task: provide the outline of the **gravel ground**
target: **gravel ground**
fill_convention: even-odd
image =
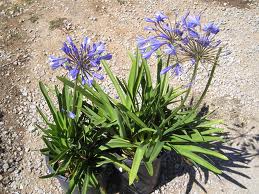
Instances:
[[[1,87],[0,100],[0,193],[41,194],[56,194],[63,193],[56,180],[42,180],[37,177],[47,172],[44,159],[38,151],[44,146],[40,138],[40,132],[34,127],[34,123],[40,123],[36,110],[36,105],[44,109],[45,105],[38,88],[38,81],[41,80],[47,83],[56,84],[55,74],[60,76],[61,72],[51,72],[47,59],[49,54],[60,54],[59,49],[67,34],[80,41],[84,34],[92,38],[105,41],[109,51],[114,55],[110,66],[116,74],[122,77],[128,76],[129,62],[126,49],[134,48],[136,35],[145,34],[143,18],[147,16],[151,16],[159,9],[172,16],[174,10],[182,13],[187,10],[198,13],[202,11],[206,20],[218,23],[223,31],[218,35],[226,46],[212,86],[206,99],[206,103],[212,110],[216,108],[215,117],[225,119],[228,140],[225,145],[230,161],[222,164],[226,173],[220,177],[206,173],[201,173],[189,167],[182,167],[177,163],[167,164],[163,174],[173,175],[164,186],[157,189],[154,193],[170,194],[175,193],[224,193],[258,193],[259,173],[258,169],[259,163],[259,68],[259,2],[255,0],[244,1],[240,0],[220,1],[198,0],[161,0],[157,1],[145,0],[136,1],[132,0],[44,0],[1,0],[0,5],[0,83]],[[196,93],[200,92],[202,88],[202,81],[207,77],[205,68],[194,86]]]

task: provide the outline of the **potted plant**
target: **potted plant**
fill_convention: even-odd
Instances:
[[[90,154],[96,162],[82,166],[81,174],[77,176],[77,184],[81,191],[84,181],[100,188],[101,183],[93,182],[93,177],[86,176],[90,165],[93,172],[101,172],[107,163],[112,163],[119,168],[122,168],[122,177],[126,177],[133,191],[140,193],[151,193],[157,184],[161,158],[167,151],[174,151],[191,162],[206,168],[216,174],[222,172],[207,160],[210,155],[227,161],[227,157],[215,150],[214,143],[223,140],[220,136],[221,129],[214,125],[220,124],[222,120],[211,120],[208,114],[201,115],[199,109],[211,83],[221,51],[220,42],[214,38],[219,31],[218,27],[211,22],[203,26],[200,23],[200,16],[190,16],[188,12],[180,20],[176,18],[173,25],[162,12],[157,12],[155,17],[146,19],[152,26],[144,28],[156,34],[148,38],[138,37],[138,50],[130,56],[132,62],[129,77],[127,81],[114,76],[106,61],[112,58],[110,54],[104,55],[104,45],[100,43],[91,45],[86,37],[79,50],[69,37],[68,44],[64,43],[63,50],[67,56],[62,58],[50,57],[53,68],[63,67],[69,71],[72,81],[64,77],[57,77],[65,85],[62,94],[56,91],[60,108],[53,111],[53,106],[41,83],[41,89],[48,103],[54,119],[54,124],[45,119],[48,126],[58,137],[53,136],[52,132],[47,131],[47,136],[43,137],[48,148],[42,151],[52,159],[52,164],[57,164],[56,171],[51,176],[59,174],[66,175],[63,171],[58,171],[59,165],[63,163],[63,156],[69,157],[67,152],[60,152],[53,154],[51,146],[56,143],[63,146],[59,133],[69,130],[62,135],[69,138],[64,141],[69,142],[68,147],[77,147],[79,153]],[[201,65],[207,65],[211,70],[205,87],[200,97],[192,104],[187,103]],[[170,71],[172,76],[178,76],[182,73],[184,64],[188,64],[192,72],[189,82],[183,87],[174,88],[170,83]],[[118,95],[118,99],[112,97],[106,93],[94,78],[103,80],[104,76],[99,74],[102,64]],[[156,53],[156,80],[152,79],[148,59]],[[87,149],[81,146],[81,139],[85,145],[93,145],[93,149]],[[69,96],[70,101],[63,102],[64,96]],[[71,90],[74,95],[68,95],[67,90]],[[70,180],[74,186],[72,177],[68,174]],[[84,162],[83,158],[79,158],[78,162]],[[88,138],[94,141],[88,143]]]

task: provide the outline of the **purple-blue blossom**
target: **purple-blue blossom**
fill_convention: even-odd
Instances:
[[[145,29],[149,30],[151,35],[146,38],[142,37],[138,37],[137,41],[138,47],[144,59],[148,59],[159,49],[163,52],[159,52],[166,56],[170,55],[170,63],[177,64],[187,62],[193,59],[198,61],[202,59],[206,61],[212,61],[216,51],[217,46],[220,44],[220,41],[215,39],[215,35],[219,32],[219,28],[213,23],[209,23],[204,25],[201,22],[201,14],[193,15],[188,12],[182,17],[179,19],[177,18],[171,22],[169,18],[165,14],[161,12],[157,12],[154,18],[146,18],[145,20],[150,25],[145,27]],[[181,66],[177,66],[175,69],[175,74],[177,75],[181,73]],[[163,70],[166,72],[167,69]],[[167,67],[170,69],[170,66]]]
[[[81,77],[82,85],[87,84],[90,86],[92,85],[95,78],[101,80],[105,78],[98,72],[102,69],[100,65],[102,60],[110,60],[112,57],[112,55],[105,52],[105,45],[101,42],[90,44],[90,39],[87,37],[85,37],[79,48],[75,45],[71,37],[67,36],[67,42],[63,42],[63,47],[60,49],[67,55],[63,57],[59,57],[51,56],[49,58],[51,67],[54,70],[60,67],[64,68],[69,71],[69,76],[74,80]]]
[[[174,64],[176,65],[170,65],[167,67],[165,67],[165,68],[161,70],[160,75],[166,74],[168,71],[173,70],[172,73],[172,75],[180,76],[182,73],[182,68],[180,64],[178,63]]]
[[[216,25],[212,23],[207,23],[209,24],[205,24],[203,28],[204,31],[210,34],[210,33],[215,34],[216,34],[220,31],[218,27]]]
[[[68,117],[72,119],[75,119],[76,115],[72,112],[70,110],[67,114]]]

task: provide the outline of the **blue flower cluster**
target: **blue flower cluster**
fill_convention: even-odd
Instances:
[[[163,53],[169,56],[172,63],[172,65],[169,65],[162,70],[160,74],[164,74],[170,70],[173,70],[174,75],[179,75],[182,71],[181,64],[187,61],[192,63],[192,64],[198,61],[201,62],[210,62],[214,60],[216,49],[220,42],[215,40],[215,35],[219,32],[219,28],[215,24],[211,23],[206,24],[202,26],[200,21],[202,16],[200,15],[191,16],[188,11],[179,21],[177,15],[173,24],[169,19],[163,12],[157,12],[154,18],[146,18],[145,21],[152,25],[145,27],[145,29],[154,33],[154,35],[147,38],[141,37],[137,37],[137,43],[140,50],[144,58],[147,59],[159,49],[162,49]]]
[[[54,70],[60,67],[62,67],[69,71],[70,77],[74,80],[81,76],[82,84],[85,85],[86,83],[90,86],[92,85],[94,78],[101,80],[105,77],[98,73],[101,69],[100,64],[102,60],[109,60],[112,58],[112,54],[105,54],[105,46],[103,42],[93,43],[91,46],[89,37],[85,37],[82,43],[80,48],[77,48],[69,35],[67,38],[67,44],[65,41],[61,50],[67,55],[64,57],[58,57],[50,56],[49,58],[52,69]]]

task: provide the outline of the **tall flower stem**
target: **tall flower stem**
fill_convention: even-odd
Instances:
[[[76,77],[75,84],[73,90],[74,90],[73,93],[73,104],[72,111],[75,115],[76,113],[76,106],[77,94],[76,96],[78,82],[79,72]]]
[[[191,78],[191,82],[190,82],[191,84],[188,89],[186,93],[184,98],[179,106],[173,110],[170,116],[161,123],[159,127],[162,127],[173,118],[178,111],[181,110],[185,103],[188,97],[192,87],[192,83],[193,83],[196,77],[198,69],[199,61],[198,59],[197,59],[194,66],[194,70]]]
[[[163,89],[162,94],[163,95],[166,93],[169,82],[169,75],[167,72],[164,76],[163,81],[162,85],[163,83],[162,91]],[[166,67],[168,67],[170,62],[170,55],[168,55],[167,62],[166,63]]]
[[[184,99],[182,101],[181,106],[184,105],[189,95],[192,88],[192,86],[195,80],[197,73],[198,69],[199,59],[197,59],[194,65],[194,69],[189,85],[188,90],[186,92]]]
[[[213,76],[215,72],[216,66],[218,65],[218,61],[220,54],[222,50],[222,48],[219,48],[219,49],[216,56],[215,61],[212,68],[210,75],[210,76],[203,92],[197,103],[194,107],[194,109],[198,108],[198,107],[201,103],[205,96],[211,83]]]

